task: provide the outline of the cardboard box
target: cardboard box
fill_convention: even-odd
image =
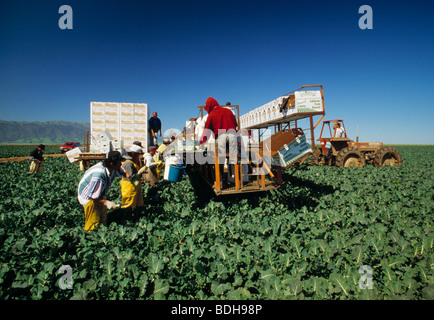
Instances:
[[[296,139],[290,143],[283,146],[277,153],[272,156],[272,165],[281,166],[279,167],[287,168],[299,159],[304,155],[311,152],[311,146],[307,143],[305,135],[294,138]]]
[[[296,137],[295,136],[291,129],[287,130],[282,130],[277,132],[271,136],[266,139],[265,139],[259,143],[264,153],[269,152],[271,156],[272,156],[278,152],[286,145],[294,141]]]
[[[75,148],[70,150],[65,153],[70,163],[72,163],[78,161],[77,157],[83,152],[83,148],[81,147],[77,147]]]

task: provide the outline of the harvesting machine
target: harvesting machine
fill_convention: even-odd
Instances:
[[[314,150],[310,160],[310,164],[315,165],[324,165],[342,167],[364,167],[368,162],[376,167],[389,166],[398,166],[402,165],[402,157],[394,147],[384,146],[382,142],[358,142],[358,138],[354,141],[348,138],[343,120],[338,118],[337,120],[331,120],[323,121],[321,132],[318,141],[320,141],[320,146]],[[337,131],[341,128],[341,135],[337,136]]]
[[[204,106],[198,106],[200,117],[192,118],[187,122],[184,130],[168,148],[167,152],[178,154],[183,159],[185,164],[190,165],[204,179],[217,195],[265,191],[279,188],[282,183],[282,170],[287,169],[297,163],[302,164],[312,152],[311,144],[314,146],[314,129],[325,114],[323,89],[322,85],[307,85],[282,96],[241,116],[239,112],[239,106],[228,103],[224,107],[229,108],[236,115],[238,126],[238,156],[236,164],[228,164],[229,153],[225,153],[225,159],[224,163],[219,163],[218,148],[216,141],[209,143],[203,151],[198,145],[201,134],[198,128],[205,123],[207,115],[204,115]],[[308,119],[311,143],[308,142],[308,138],[302,128],[296,122],[301,119]],[[320,116],[322,117],[314,126],[313,117]]]

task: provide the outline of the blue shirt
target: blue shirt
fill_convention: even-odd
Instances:
[[[148,129],[150,132],[151,128],[154,132],[154,133],[158,132],[161,128],[161,122],[159,118],[155,118],[151,117],[148,122]]]

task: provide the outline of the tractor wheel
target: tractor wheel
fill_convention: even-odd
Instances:
[[[321,148],[315,148],[315,149],[312,154],[311,157],[309,164],[312,165],[320,165],[320,156],[322,155],[322,151]]]
[[[374,158],[374,164],[376,167],[389,166],[401,166],[402,164],[402,160],[401,156],[398,151],[394,148],[390,147],[385,147],[380,149],[375,153]]]
[[[353,147],[348,147],[339,151],[339,152],[336,157],[336,162],[335,162],[337,167],[359,167],[363,168],[366,164],[364,156],[359,150]]]

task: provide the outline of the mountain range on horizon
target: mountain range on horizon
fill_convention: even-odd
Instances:
[[[48,145],[53,144],[55,145],[62,144],[69,141],[75,141],[83,143],[84,135],[84,130],[90,130],[90,123],[84,122],[52,121],[46,121],[42,122],[38,121],[31,122],[21,121],[10,121],[0,120],[0,144],[44,144]]]

